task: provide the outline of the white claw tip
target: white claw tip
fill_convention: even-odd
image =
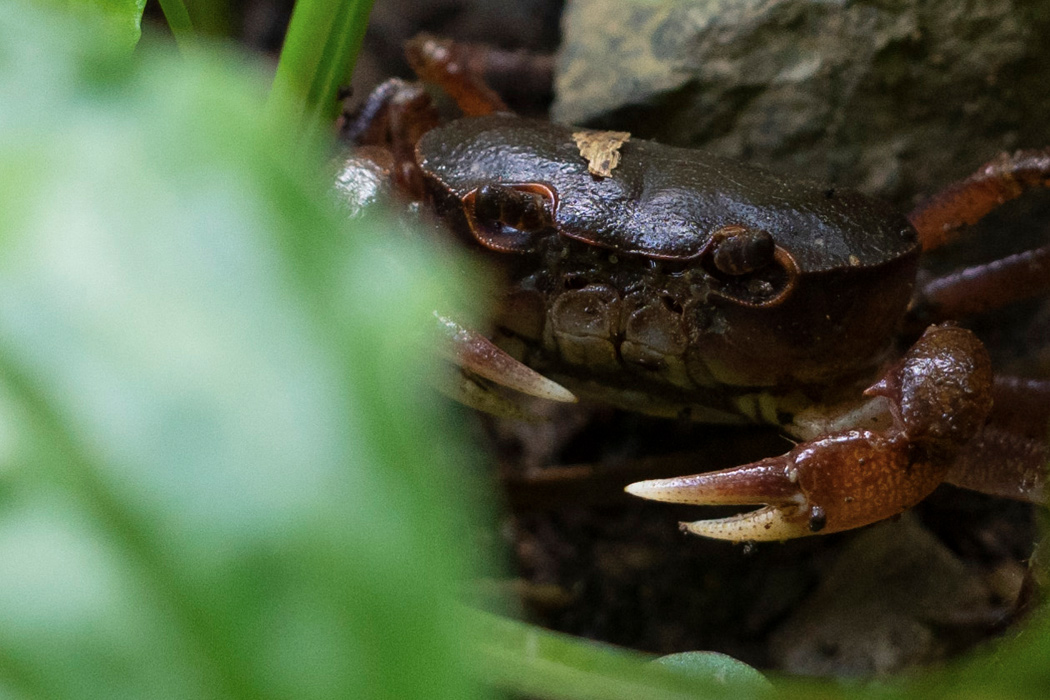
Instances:
[[[639,497],[646,498],[646,493],[645,486],[648,482],[643,481],[641,482],[635,482],[625,486],[624,491],[629,494]]]
[[[531,393],[536,396],[553,401],[567,403],[574,403],[578,402],[578,398],[570,391],[561,385],[545,377],[540,376],[543,381],[535,384],[534,389]]]
[[[643,481],[635,482],[626,486],[624,490],[631,495],[650,500],[675,503],[690,501],[682,498],[680,479],[655,479]]]

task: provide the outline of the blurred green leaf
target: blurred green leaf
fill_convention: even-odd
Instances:
[[[484,613],[470,613],[467,617],[475,645],[473,669],[486,684],[510,690],[520,695],[569,700],[704,700],[764,696],[770,689],[736,671],[729,677],[721,669],[709,668],[699,673],[687,673],[653,663],[650,656],[584,640]]]
[[[721,684],[736,687],[742,690],[746,689],[759,691],[772,689],[771,685],[762,674],[752,667],[727,655],[715,652],[692,651],[667,655],[658,658],[652,663],[689,676],[706,679],[712,679]]]
[[[64,10],[82,21],[86,21],[108,41],[113,42],[123,51],[129,51],[135,47],[141,36],[141,19],[147,0],[35,0],[38,4]]]
[[[147,51],[135,65],[117,59],[112,50],[58,23],[0,7],[0,338],[0,684],[26,697],[470,698],[476,691],[466,679],[459,621],[450,602],[470,566],[457,513],[471,509],[456,493],[445,432],[417,379],[426,369],[413,344],[444,291],[432,255],[388,234],[382,220],[366,219],[351,231],[331,205],[323,149],[291,140],[294,128],[278,114],[263,118],[263,79],[236,54],[178,57]]]

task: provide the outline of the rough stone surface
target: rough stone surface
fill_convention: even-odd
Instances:
[[[909,513],[897,522],[882,523],[859,535],[846,546],[814,595],[792,613],[771,637],[772,653],[779,668],[795,674],[816,675],[885,676],[915,665],[937,662],[975,641],[973,632],[1005,614],[979,571],[971,570]]]
[[[1050,144],[1050,63],[1044,59],[1050,19],[1050,0],[703,0],[654,2],[650,0],[575,0],[567,5],[556,82],[555,120],[601,128],[627,129],[638,137],[691,146],[879,194],[906,206],[912,198],[967,174],[1001,150]]]

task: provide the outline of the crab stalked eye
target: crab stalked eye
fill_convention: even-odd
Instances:
[[[716,294],[746,306],[761,307],[773,306],[783,301],[794,287],[799,270],[792,256],[784,249],[777,246],[771,234],[764,230],[738,225],[728,225],[717,230],[712,236],[707,268],[718,282]]]
[[[529,252],[532,248],[534,235],[552,229],[554,225],[554,211],[556,199],[553,190],[547,186],[537,183],[515,184],[494,184],[488,184],[471,191],[463,197],[464,209],[473,234],[482,245],[503,252]]]
[[[720,228],[714,235],[712,261],[715,267],[724,274],[736,276],[748,274],[765,267],[774,262],[775,244],[772,237],[767,231],[735,225]]]

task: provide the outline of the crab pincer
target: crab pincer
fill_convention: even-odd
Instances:
[[[957,454],[980,429],[991,410],[992,370],[986,350],[969,331],[948,324],[930,327],[911,349],[865,392],[870,401],[882,402],[889,427],[877,430],[859,428],[843,430],[802,442],[788,453],[741,466],[704,474],[640,482],[627,486],[627,492],[652,500],[699,505],[765,505],[757,510],[725,518],[682,523],[683,530],[703,536],[734,541],[773,541],[846,530],[894,516],[917,504],[943,482]]]

